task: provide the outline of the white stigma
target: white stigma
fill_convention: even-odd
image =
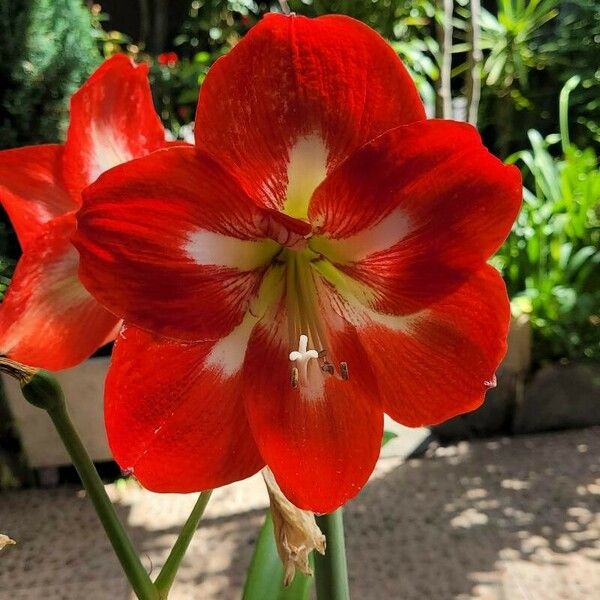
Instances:
[[[298,379],[303,384],[307,383],[308,367],[309,360],[319,358],[319,353],[315,349],[308,350],[308,337],[303,334],[299,337],[298,350],[290,352],[289,357],[290,361],[295,362],[298,373]]]
[[[306,335],[302,334],[299,339],[298,350],[290,352],[289,357],[290,361],[295,362],[299,365],[306,363],[312,358],[318,358],[319,354],[315,349],[307,350],[308,342],[308,338]]]

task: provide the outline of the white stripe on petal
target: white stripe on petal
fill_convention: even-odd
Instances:
[[[358,262],[375,253],[386,250],[397,244],[411,232],[413,225],[408,215],[400,209],[396,209],[374,225],[350,237],[338,239],[332,239],[324,237],[315,237],[311,245],[317,251],[321,253],[334,262],[343,263]]]
[[[250,271],[266,264],[279,250],[279,245],[272,240],[244,240],[201,229],[189,233],[183,249],[187,256],[199,265],[213,265],[237,269],[243,271]]]
[[[241,323],[234,328],[228,335],[218,341],[212,349],[206,359],[206,366],[217,369],[226,377],[232,376],[240,370],[243,364],[249,341],[252,331],[257,322],[269,311],[275,308],[284,291],[284,280],[285,269],[281,264],[270,268],[263,278],[258,294],[250,303],[249,309]]]
[[[9,352],[31,334],[33,327],[37,331],[40,340],[44,340],[45,332],[51,328],[61,324],[61,320],[72,310],[77,310],[86,305],[95,306],[94,299],[80,281],[77,275],[79,256],[75,248],[69,244],[63,255],[46,262],[43,269],[36,273],[35,283],[24,307],[22,317],[16,320],[3,332],[0,353],[5,354]]]
[[[428,309],[424,309],[414,313],[406,315],[391,315],[380,313],[370,309],[365,309],[365,316],[373,322],[383,326],[394,331],[401,332],[408,334],[413,333],[420,323],[427,320],[429,313]]]
[[[286,198],[283,208],[284,213],[296,218],[306,219],[310,200],[314,191],[323,180],[327,172],[328,152],[323,140],[318,134],[313,134],[298,138],[290,151],[287,171],[288,179]]]
[[[230,377],[239,371],[243,364],[247,347],[252,330],[257,321],[256,317],[250,313],[246,313],[245,317],[239,325],[228,335],[217,342],[207,357],[205,364],[207,368],[215,368],[222,372],[223,376]]]
[[[328,303],[332,312],[324,315],[326,320],[333,329],[343,329],[343,323],[349,323],[358,329],[377,324],[395,331],[410,334],[414,333],[420,323],[430,318],[430,309],[423,309],[411,314],[402,315],[384,314],[373,309],[369,298],[362,294],[356,292],[360,290],[360,286],[354,288],[346,283],[353,280],[344,276],[345,280],[340,279],[336,281],[330,277],[328,272],[321,272],[323,279],[318,282],[318,288],[321,294],[328,299]],[[324,285],[325,280],[331,285],[329,287]],[[336,322],[334,314],[341,320]]]
[[[92,148],[88,170],[88,175],[90,182],[95,181],[104,172],[118,165],[131,160],[133,156],[127,145],[127,141],[124,135],[122,135],[109,127],[100,128],[94,121],[90,125],[89,134],[92,141],[91,150]]]

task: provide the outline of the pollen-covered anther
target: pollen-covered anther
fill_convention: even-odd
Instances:
[[[335,371],[333,364],[326,362],[320,367],[322,371],[331,375],[333,375]]]
[[[347,362],[341,362],[340,365],[340,374],[343,380],[348,380],[349,378],[349,373],[348,366]]]

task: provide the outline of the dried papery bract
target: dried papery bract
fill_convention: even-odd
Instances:
[[[38,369],[23,364],[4,356],[0,356],[0,372],[1,372],[15,379],[23,384],[29,382],[36,373]]]
[[[293,580],[296,569],[307,575],[312,575],[312,570],[309,564],[309,554],[314,548],[323,555],[325,552],[326,540],[315,521],[314,513],[299,509],[288,500],[282,492],[269,468],[263,468],[262,474],[268,489],[276,544],[279,555],[284,565],[284,585],[288,586]]]
[[[0,550],[4,549],[6,546],[10,545],[14,545],[17,543],[12,539],[4,534],[0,534]]]

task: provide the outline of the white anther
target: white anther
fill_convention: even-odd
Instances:
[[[308,350],[308,337],[305,335],[300,335],[298,349],[299,350],[290,352],[289,357],[290,361],[295,362],[298,370],[298,376],[300,383],[306,383],[307,377],[307,370],[308,364],[311,359],[316,359],[319,357],[319,353],[315,349]]]

